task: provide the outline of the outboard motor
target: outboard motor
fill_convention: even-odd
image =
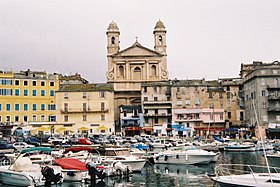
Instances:
[[[46,166],[42,168],[41,171],[42,174],[46,180],[45,182],[45,186],[47,187],[51,186],[51,184],[52,182],[56,184],[62,179],[62,177],[60,173],[54,174],[54,172],[53,168],[51,168],[47,166]]]
[[[106,173],[103,172],[103,170],[99,170],[96,165],[95,163],[90,162],[86,164],[86,168],[88,169],[88,174],[90,175],[91,181],[91,185],[95,185],[96,183],[96,176],[100,179],[104,179],[106,177]]]

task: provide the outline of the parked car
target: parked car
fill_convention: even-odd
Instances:
[[[34,145],[28,144],[25,142],[15,142],[13,145],[13,147],[19,151],[20,151],[27,148],[36,147]]]

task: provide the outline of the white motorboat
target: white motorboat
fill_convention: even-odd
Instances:
[[[24,149],[19,153],[4,154],[8,161],[7,163],[10,164],[14,163],[15,161],[19,156],[19,155],[23,157],[28,157],[31,161],[32,163],[37,164],[47,164],[51,162],[54,158],[51,155],[52,148],[46,147],[34,147],[30,148]],[[1,163],[1,165],[5,165],[3,164]]]
[[[45,185],[46,177],[47,176],[49,176],[54,177],[52,182],[55,183],[60,183],[63,181],[63,177],[60,172],[61,172],[61,168],[59,167],[52,167],[50,168],[46,167],[42,168],[41,166],[37,164],[33,164],[29,158],[25,157],[19,156],[12,165],[8,166],[1,166],[0,169],[0,179],[3,184],[11,185],[16,186],[36,186]],[[43,170],[47,172],[45,174]]]
[[[98,155],[100,156],[101,160],[102,163],[110,165],[117,161],[118,161],[127,166],[133,172],[140,172],[143,168],[146,162],[146,160],[144,159],[142,159],[132,155],[129,150],[128,148],[105,148],[103,149],[95,150]]]
[[[160,153],[154,155],[154,162],[157,164],[207,164],[215,160],[218,154],[218,153],[211,152],[200,149],[194,148],[186,147],[182,149],[172,149],[160,152]]]
[[[268,167],[266,166],[254,165],[232,164],[219,164],[215,169],[215,174],[213,175],[208,175],[213,181],[222,185],[229,186],[236,186],[253,187],[251,186],[258,187],[280,187],[280,168],[270,167],[269,166],[270,171],[268,171]]]
[[[256,149],[255,144],[251,143],[239,143],[235,142],[233,143],[229,143],[228,145],[224,146],[224,151],[228,151],[241,152],[245,152],[256,151]]]

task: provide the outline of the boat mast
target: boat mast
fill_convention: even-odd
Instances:
[[[268,169],[269,177],[270,175],[270,180],[272,184],[273,187],[273,183],[272,179],[269,165],[265,149],[263,139],[261,134],[261,130],[259,122],[259,119],[257,114],[256,107],[254,100],[253,98],[252,102],[253,100],[253,107],[254,111],[257,124],[258,128],[259,135],[261,140],[261,144],[262,146],[265,159],[266,165]]]

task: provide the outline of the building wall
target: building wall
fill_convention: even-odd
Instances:
[[[92,134],[100,133],[111,134],[115,132],[114,115],[114,108],[113,110],[114,102],[114,91],[106,91],[101,90],[97,91],[87,91],[89,90],[79,91],[77,88],[72,90],[66,91],[61,90],[56,93],[57,109],[57,124],[72,124],[74,129],[75,133],[81,133],[79,129],[80,128],[84,127],[88,128],[87,133]],[[108,129],[102,131],[98,128],[104,127]]]
[[[57,75],[49,74],[45,72],[33,72],[28,70],[23,72],[17,73],[11,72],[0,72],[0,83],[1,87],[0,92],[0,122],[4,123],[8,122],[16,124],[26,124],[32,122],[44,122],[55,121],[55,92],[59,87],[59,83]]]

